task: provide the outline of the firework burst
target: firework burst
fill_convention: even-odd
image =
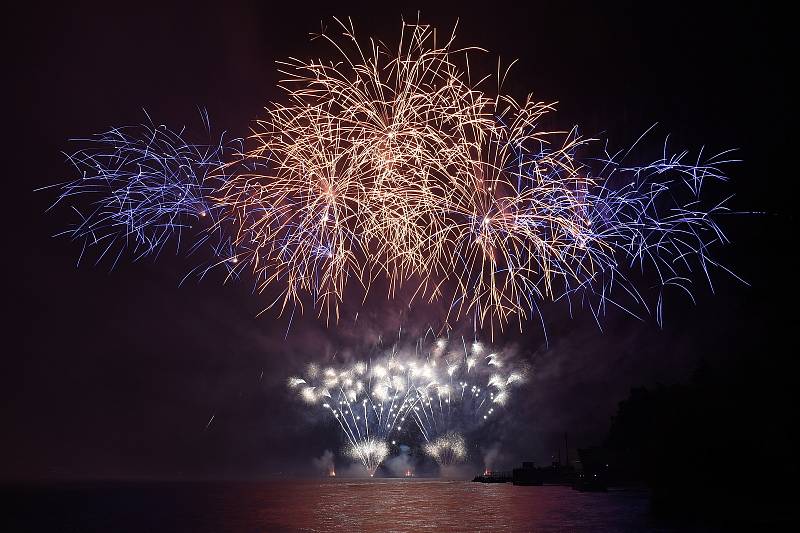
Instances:
[[[386,442],[382,440],[374,438],[367,438],[360,442],[354,443],[350,443],[345,449],[348,456],[356,460],[361,462],[372,477],[379,466],[389,454],[389,448]]]
[[[423,446],[424,452],[442,466],[448,466],[463,461],[467,455],[467,450],[465,441],[462,435],[454,432],[450,432],[428,443]]]
[[[597,319],[610,307],[618,307],[640,318],[651,313],[662,323],[664,290],[674,286],[690,295],[697,274],[710,282],[712,268],[723,268],[711,252],[728,241],[717,220],[728,211],[725,201],[706,202],[703,193],[705,183],[726,181],[724,166],[734,160],[726,152],[710,157],[665,149],[661,158],[645,164],[632,164],[634,149],[611,154],[595,140],[581,137],[576,128],[560,131],[542,128],[543,118],[556,107],[529,97],[519,101],[501,92],[508,69],[475,78],[468,57],[483,50],[456,47],[454,33],[442,41],[431,26],[403,23],[397,46],[357,39],[352,23],[335,20],[340,32],[316,36],[331,45],[338,57],[330,61],[290,59],[280,64],[285,102],[270,104],[256,125],[247,150],[223,141],[202,145],[185,142],[183,132],[152,125],[115,129],[85,141],[87,146],[70,157],[80,177],[60,186],[59,203],[80,199],[90,206],[79,210],[80,222],[63,233],[101,248],[100,258],[118,248],[115,262],[127,247],[138,257],[158,254],[173,237],[180,247],[187,229],[193,229],[191,250],[212,242],[212,266],[224,265],[232,276],[251,272],[257,289],[271,293],[267,308],[313,310],[327,321],[338,320],[344,303],[363,301],[380,287],[413,303],[441,303],[446,307],[441,332],[463,320],[490,333],[540,317],[543,302],[564,301],[588,308]]]
[[[387,351],[347,364],[308,364],[302,377],[289,377],[287,384],[305,404],[326,410],[337,423],[347,443],[345,454],[359,461],[372,474],[388,453],[388,442],[397,438],[419,439],[432,449],[452,440],[452,435],[458,435],[465,451],[463,432],[473,432],[508,406],[513,388],[525,381],[525,367],[498,352],[489,351],[482,343],[475,342],[468,346],[463,339],[459,339],[460,348],[449,350],[447,338],[436,339],[431,343],[423,336],[412,349],[398,349],[397,345]],[[441,447],[441,459],[447,461],[463,458],[463,454]]]
[[[374,40],[362,48],[352,26],[338,21],[342,38],[321,34],[342,56],[340,61],[291,61],[281,64],[288,104],[271,104],[253,139],[258,146],[244,157],[263,170],[229,179],[217,199],[238,219],[237,256],[253,268],[262,290],[275,285],[282,295],[272,304],[282,309],[310,304],[327,319],[338,318],[347,287],[360,289],[364,299],[379,277],[392,295],[405,287],[413,300],[448,303],[446,323],[470,316],[477,329],[503,327],[514,319],[520,324],[538,314],[541,301],[581,300],[598,316],[610,305],[650,311],[651,305],[628,275],[640,268],[652,267],[662,287],[674,285],[687,289],[692,257],[707,275],[712,246],[727,241],[713,218],[725,210],[724,202],[701,209],[702,182],[726,179],[720,167],[731,160],[723,156],[689,162],[687,153],[665,154],[661,160],[642,166],[624,166],[629,153],[581,160],[579,152],[589,152],[596,143],[571,131],[547,131],[540,122],[555,106],[528,98],[521,102],[501,93],[493,97],[483,89],[494,81],[499,88],[506,74],[472,80],[467,54],[479,49],[455,49],[453,37],[441,44],[429,26],[403,24],[399,45],[392,48]],[[655,310],[661,319],[661,293]]]
[[[511,406],[512,393],[514,389],[525,382],[528,374],[527,366],[499,351],[494,351],[478,341],[468,344],[462,339],[453,343],[455,347],[451,346],[447,339],[438,339],[428,351],[420,373],[426,377],[416,384],[417,398],[410,412],[415,424],[415,428],[427,446],[435,446],[452,439],[448,436],[458,435],[461,443],[465,442],[464,434],[471,435]]]
[[[416,401],[416,388],[411,367],[405,367],[393,354],[388,357],[342,365],[328,365],[323,368],[313,363],[308,364],[303,377],[290,377],[287,383],[290,388],[296,391],[304,403],[325,409],[336,421],[347,443],[346,454],[359,461],[372,474],[388,453],[387,441],[392,436],[401,432],[409,426],[406,418]]]
[[[68,203],[78,216],[80,221],[62,233],[83,243],[83,249],[96,246],[100,251],[98,261],[111,254],[115,265],[125,250],[130,250],[135,259],[159,254],[168,243],[174,240],[178,251],[187,239],[189,253],[208,243],[216,256],[230,256],[230,243],[220,228],[221,211],[209,197],[227,177],[219,172],[228,154],[241,150],[241,140],[226,141],[223,137],[205,144],[190,143],[184,137],[184,130],[178,131],[153,123],[148,115],[148,122],[137,126],[118,127],[86,139],[75,140],[84,146],[67,157],[79,178],[57,185],[59,195],[54,205]],[[210,126],[207,115],[202,112],[203,123],[210,136]]]

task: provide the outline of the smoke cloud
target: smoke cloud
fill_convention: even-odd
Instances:
[[[312,459],[313,464],[316,470],[327,476],[335,475],[335,457],[333,452],[327,449],[326,449],[320,457]]]
[[[484,450],[483,457],[484,469],[490,471],[495,470],[503,459],[500,443],[496,442]]]
[[[398,455],[384,461],[383,465],[392,477],[404,477],[410,473],[413,475],[415,472],[415,461],[411,454],[411,448],[406,445],[400,445],[400,451]]]

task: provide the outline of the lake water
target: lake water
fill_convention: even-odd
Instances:
[[[64,484],[5,488],[0,493],[6,509],[0,523],[11,524],[2,531],[117,532],[214,532],[365,531],[538,531],[671,531],[653,523],[649,517],[647,494],[641,491],[612,491],[605,493],[583,493],[559,486],[532,487],[437,480],[351,480],[337,479],[270,482]]]

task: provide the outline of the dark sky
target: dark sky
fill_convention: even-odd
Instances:
[[[331,15],[352,16],[357,30],[394,42],[402,15],[414,20],[417,8],[390,3],[288,2],[231,2],[214,6],[106,2],[73,6],[33,6],[6,12],[5,127],[5,238],[5,345],[0,374],[0,478],[173,477],[261,477],[306,466],[325,449],[337,446],[332,428],[308,423],[283,389],[284,378],[302,362],[342,348],[353,332],[328,328],[310,318],[299,321],[284,342],[285,321],[269,313],[255,318],[265,302],[245,283],[221,285],[217,279],[177,286],[188,263],[175,257],[122,265],[109,274],[108,264],[76,266],[77,244],[50,237],[69,220],[67,212],[44,213],[52,197],[33,189],[71,177],[61,152],[70,149],[69,139],[144,120],[143,107],[160,123],[199,126],[196,107],[206,107],[216,128],[243,136],[268,100],[280,98],[274,61],[288,56],[307,57],[325,52],[306,37]],[[766,214],[731,218],[725,224],[734,243],[721,257],[751,284],[747,287],[721,274],[715,277],[716,295],[699,285],[696,306],[674,293],[668,304],[665,327],[610,315],[601,332],[588,317],[566,320],[563,309],[545,309],[551,343],[544,345],[541,329],[532,323],[523,334],[499,339],[499,344],[510,343],[535,366],[534,378],[516,397],[513,422],[487,438],[486,446],[499,442],[506,460],[549,460],[565,430],[579,446],[601,441],[617,403],[634,386],[687,381],[701,359],[741,384],[741,394],[759,398],[777,387],[788,387],[794,366],[784,342],[794,338],[795,275],[794,155],[788,147],[787,18],[753,3],[743,5],[624,2],[613,5],[530,1],[523,7],[498,2],[423,5],[422,20],[448,31],[459,18],[459,44],[480,45],[507,60],[520,59],[506,88],[519,98],[531,90],[537,99],[560,102],[556,123],[567,128],[579,122],[587,135],[604,133],[620,146],[629,143],[654,122],[680,146],[718,151],[736,146],[744,162],[730,169],[734,208]],[[759,433],[763,424],[774,424],[789,411],[788,405],[770,405],[775,411],[742,419],[742,431]],[[372,309],[364,320],[375,329],[396,327],[400,320],[385,309]]]

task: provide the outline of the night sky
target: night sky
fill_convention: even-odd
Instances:
[[[402,16],[414,21],[418,7],[385,2],[358,4],[252,1],[209,7],[104,3],[35,7],[6,11],[6,66],[4,198],[5,328],[0,384],[0,479],[165,478],[257,478],[310,470],[312,458],[338,445],[334,426],[312,423],[286,392],[284,380],[305,362],[396,331],[400,323],[410,330],[422,325],[388,304],[364,309],[357,329],[350,323],[327,327],[309,315],[295,322],[285,341],[286,319],[269,312],[255,318],[266,302],[247,281],[222,285],[220,277],[177,285],[191,262],[167,253],[156,261],[122,262],[110,273],[108,263],[76,265],[80,244],[51,236],[73,219],[65,209],[44,213],[54,196],[34,189],[73,177],[62,153],[73,148],[68,139],[144,121],[143,107],[158,123],[201,130],[197,107],[207,108],[215,130],[242,137],[269,100],[278,99],[276,59],[328,55],[328,49],[307,39],[329,16],[351,16],[359,34],[396,42]],[[750,283],[749,287],[718,271],[713,278],[715,294],[698,278],[695,305],[677,292],[668,293],[665,328],[610,312],[601,331],[586,312],[571,320],[559,305],[544,306],[549,344],[534,321],[523,332],[500,337],[495,344],[511,347],[533,364],[533,378],[516,394],[512,415],[486,437],[485,447],[498,443],[508,466],[524,459],[548,463],[567,430],[574,447],[601,442],[618,403],[636,386],[686,382],[701,364],[736,384],[748,408],[734,414],[751,443],[785,433],[796,397],[794,350],[796,283],[795,155],[789,145],[789,113],[785,74],[788,67],[788,20],[753,3],[745,6],[623,2],[615,6],[533,1],[523,8],[503,2],[422,6],[421,20],[448,32],[459,19],[458,44],[482,46],[507,61],[520,58],[505,89],[520,98],[530,91],[540,100],[560,102],[553,123],[565,129],[579,122],[585,135],[603,135],[622,148],[657,121],[659,137],[670,133],[672,145],[715,152],[736,147],[743,162],[728,168],[734,209],[762,213],[727,218],[722,222],[734,244],[720,253],[723,262]],[[743,463],[764,459],[763,448],[746,444],[740,449]]]

